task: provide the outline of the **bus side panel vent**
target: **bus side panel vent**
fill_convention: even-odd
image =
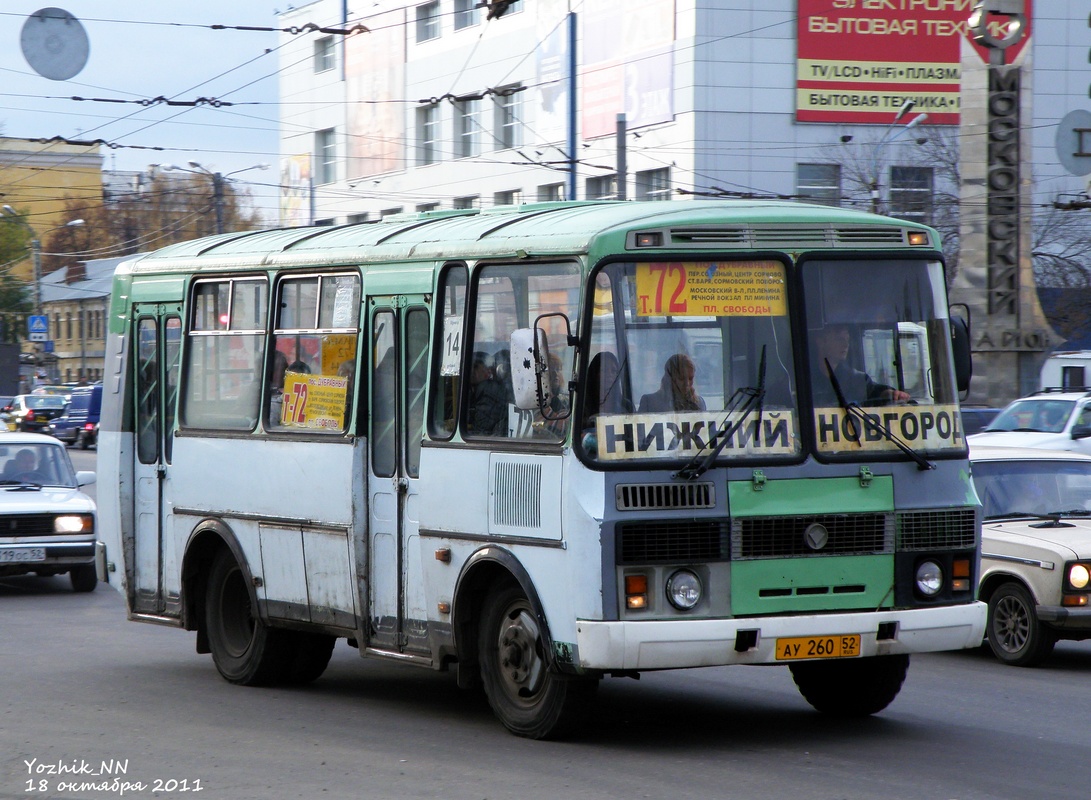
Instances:
[[[623,511],[665,509],[697,509],[714,508],[716,504],[714,483],[709,482],[688,482],[664,484],[620,484],[615,489],[616,510]]]
[[[541,491],[542,481],[542,467],[541,463],[497,461],[493,465],[493,488],[491,500],[491,527],[538,529],[542,527]]]

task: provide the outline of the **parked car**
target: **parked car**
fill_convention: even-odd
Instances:
[[[5,406],[2,410],[10,415],[10,427],[17,431],[50,433],[52,420],[62,415],[68,405],[62,396],[51,394],[25,394],[15,396],[9,405]]]
[[[0,576],[34,573],[45,576],[68,573],[74,590],[78,592],[94,591],[98,583],[95,566],[96,530],[96,503],[79,488],[95,482],[95,473],[88,471],[75,472],[63,444],[48,436],[30,433],[9,433],[0,437]]]
[[[967,438],[970,443],[984,446],[1027,447],[1074,451],[1091,455],[1091,393],[1083,392],[1042,391],[1014,401],[1007,406],[979,433]]]
[[[97,441],[102,399],[102,385],[96,385],[73,388],[71,398],[65,413],[52,422],[52,434],[61,441],[78,446],[82,449],[95,445]]]
[[[15,425],[10,412],[8,409],[12,404],[14,400],[14,396],[0,396],[0,432],[6,431],[15,430]]]
[[[982,554],[978,597],[988,603],[987,641],[992,653],[1002,662],[1016,666],[1032,666],[1048,656],[1059,639],[1081,640],[1091,638],[1091,456],[1043,449],[1003,448],[972,445],[970,451],[974,484],[983,506]]]

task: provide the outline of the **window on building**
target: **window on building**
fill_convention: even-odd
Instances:
[[[891,166],[889,200],[892,216],[909,221],[930,224],[932,220],[934,199],[933,188],[934,173],[931,167]]]
[[[318,130],[315,134],[315,153],[316,171],[315,180],[317,184],[324,184],[333,183],[336,179],[337,156],[336,147],[335,129]]]
[[[477,25],[481,20],[480,11],[479,0],[455,0],[454,26],[456,31]]]
[[[438,202],[428,202],[430,203],[417,204],[415,208],[416,212],[427,212],[436,210],[440,207]]]
[[[537,198],[539,202],[561,201],[565,199],[565,183],[552,183],[554,184],[538,185]]]
[[[348,216],[347,221],[350,224],[357,224],[369,222],[369,215],[366,211],[362,213],[354,214]]]
[[[453,208],[458,209],[469,209],[478,208],[480,205],[480,198],[477,194],[472,196],[465,196],[453,198]]]
[[[517,205],[523,203],[522,190],[508,190],[494,193],[493,198],[494,205],[498,206],[509,205]]]
[[[336,65],[336,53],[334,36],[325,36],[314,41],[314,70],[316,74],[334,69]]]
[[[417,147],[417,166],[423,166],[439,162],[439,154],[440,116],[438,103],[421,106],[416,109]]]
[[[69,312],[66,316],[66,333],[65,338],[69,340],[73,340],[73,315]]]
[[[518,86],[510,86],[501,88],[494,96],[494,135],[497,149],[509,149],[522,146],[521,93]]]
[[[660,201],[670,199],[670,172],[669,167],[637,172],[635,178],[636,199]]]
[[[440,4],[438,0],[434,0],[416,7],[416,39],[418,43],[438,38],[440,34],[440,17],[439,8]]]
[[[796,164],[796,194],[802,202],[837,206],[841,205],[841,167],[837,164]]]
[[[458,158],[472,157],[480,155],[481,149],[481,99],[470,99],[456,102],[456,150]]]
[[[381,210],[380,214],[380,218],[384,218],[395,215],[403,213],[404,209],[403,207],[394,207],[390,208]]]
[[[617,181],[617,175],[607,175],[596,177],[588,178],[586,182],[586,196],[587,200],[600,199],[616,200],[618,196]]]
[[[515,0],[511,2],[504,13],[504,17],[510,16],[512,14],[520,12],[524,10],[524,5],[523,0]]]
[[[322,218],[320,219],[314,219],[314,226],[333,226],[337,223],[335,218]]]

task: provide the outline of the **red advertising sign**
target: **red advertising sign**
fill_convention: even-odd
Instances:
[[[928,124],[957,124],[959,120],[961,71],[960,64],[961,40],[973,38],[968,22],[975,0],[798,0],[797,120],[807,122],[888,123],[907,100],[914,101],[913,113],[928,113]],[[1031,1],[1026,0],[1027,28],[1021,41],[1005,51],[1005,63],[1013,63],[1030,35]],[[999,35],[1004,24],[999,18],[989,21]],[[988,55],[978,47],[986,64]]]

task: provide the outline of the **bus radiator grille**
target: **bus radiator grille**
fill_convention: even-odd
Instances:
[[[975,547],[976,533],[975,512],[973,508],[961,508],[957,509],[938,509],[902,512],[897,515],[897,550],[904,551],[947,549],[967,549]]]
[[[617,528],[617,560],[619,564],[629,564],[662,562],[689,563],[726,560],[729,549],[729,525],[723,520],[681,520],[666,522],[639,522],[619,524]]]
[[[732,523],[731,542],[731,557],[738,560],[767,558],[856,554],[892,553],[894,548],[894,520],[892,514],[866,513],[771,517],[735,518]],[[809,528],[817,523],[825,529],[825,538],[805,535]]]

